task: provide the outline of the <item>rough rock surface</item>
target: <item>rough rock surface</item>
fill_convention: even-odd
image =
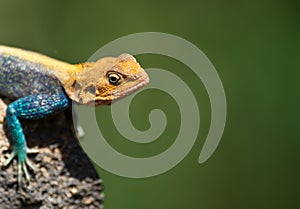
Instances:
[[[71,208],[103,208],[103,187],[102,182],[93,166],[79,144],[78,139],[74,137],[72,121],[70,117],[70,110],[67,110],[54,116],[49,117],[36,121],[22,121],[28,145],[31,148],[39,148],[38,154],[29,154],[29,158],[34,164],[36,168],[34,172],[30,170],[31,178],[30,182],[27,182],[23,174],[22,183],[18,186],[17,179],[17,161],[15,158],[12,163],[6,167],[3,166],[11,151],[8,141],[10,137],[7,130],[7,125],[5,121],[1,122],[6,108],[5,99],[0,98],[0,195],[0,208],[7,209],[23,208],[28,209]]]

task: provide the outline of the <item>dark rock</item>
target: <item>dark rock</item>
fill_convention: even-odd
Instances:
[[[47,208],[103,208],[103,189],[102,182],[95,169],[86,154],[84,153],[72,131],[73,127],[71,118],[68,118],[65,111],[54,116],[49,117],[36,121],[22,121],[28,145],[31,148],[38,148],[40,153],[34,154],[29,154],[29,157],[36,167],[36,172],[29,170],[32,179],[28,183],[23,175],[21,185],[17,184],[17,161],[15,158],[12,163],[6,167],[3,166],[5,161],[11,152],[8,141],[9,135],[6,130],[6,125],[0,121],[0,163],[1,167],[0,174],[0,208],[7,209],[5,208],[13,209],[18,208],[33,209],[37,208],[42,209]],[[5,110],[4,103],[0,102],[0,116],[3,115],[3,111]],[[32,127],[36,127],[34,131]]]

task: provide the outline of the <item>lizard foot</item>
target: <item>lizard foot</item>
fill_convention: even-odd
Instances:
[[[27,167],[28,166],[34,171],[36,170],[34,165],[33,164],[29,159],[27,156],[27,153],[36,153],[39,151],[35,149],[28,149],[28,148],[24,150],[26,151],[19,151],[13,150],[8,159],[6,160],[5,165],[6,167],[12,161],[15,156],[18,156],[18,184],[22,183],[21,182],[22,175],[22,171],[24,171],[25,177],[27,181],[30,181],[30,176],[28,172]]]

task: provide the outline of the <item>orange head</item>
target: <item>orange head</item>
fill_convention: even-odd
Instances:
[[[149,78],[147,74],[144,70],[139,64],[134,57],[128,54],[122,54],[116,58],[110,57],[106,57],[101,59],[96,62],[92,63],[87,63],[81,64],[81,71],[77,74],[76,79],[72,87],[67,90],[69,97],[73,100],[81,104],[96,104],[94,105],[110,104],[114,100],[119,99],[137,90],[149,82]]]

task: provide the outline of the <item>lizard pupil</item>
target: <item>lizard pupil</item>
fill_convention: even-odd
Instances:
[[[109,83],[113,85],[118,85],[120,80],[122,79],[120,78],[122,78],[120,74],[113,72],[109,72],[111,73],[107,73],[109,74],[107,75]]]

